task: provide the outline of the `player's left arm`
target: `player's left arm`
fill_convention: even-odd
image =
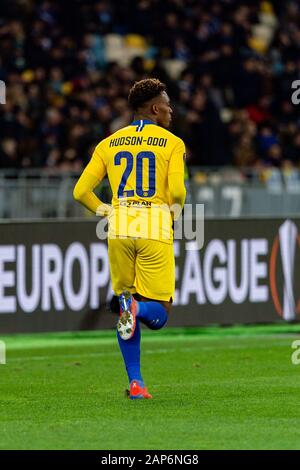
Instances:
[[[101,201],[94,192],[94,190],[101,182],[107,173],[105,164],[99,153],[98,145],[97,146],[90,161],[83,172],[75,186],[73,193],[73,197],[92,212],[97,215],[106,216],[110,214],[111,210],[111,206]]]

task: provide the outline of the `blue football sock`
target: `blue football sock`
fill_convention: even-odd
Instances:
[[[123,340],[120,336],[118,332],[117,333],[118,340],[121,352],[122,353],[129,380],[129,384],[133,380],[139,380],[142,386],[144,386],[140,368],[140,346],[141,334],[139,322],[137,318],[135,331],[133,337],[128,340]]]
[[[138,310],[137,317],[145,324],[151,329],[155,330],[163,327],[167,321],[168,317],[167,311],[161,303],[155,301],[151,301],[147,302],[140,301],[137,302],[138,306]]]

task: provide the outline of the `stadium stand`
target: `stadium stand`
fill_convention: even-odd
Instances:
[[[1,65],[0,77],[7,84],[7,103],[0,108],[1,141],[0,164],[1,168],[21,168],[44,167],[62,170],[80,170],[90,155],[91,149],[97,142],[131,120],[126,100],[129,86],[133,81],[152,74],[165,81],[175,102],[176,115],[173,126],[174,130],[184,138],[189,147],[189,165],[233,165],[244,166],[270,165],[278,167],[290,165],[298,166],[300,157],[300,138],[298,110],[291,104],[291,82],[300,76],[300,13],[299,2],[217,0],[219,1],[169,0],[162,5],[156,0],[126,1],[41,1],[1,1],[0,24]]]
[[[156,76],[166,82],[174,107],[173,131],[185,140],[187,147],[187,164],[196,188],[191,197],[211,199],[220,200],[223,182],[239,184],[243,193],[240,200],[245,201],[248,185],[253,195],[253,185],[278,193],[283,188],[287,197],[298,198],[300,153],[300,130],[299,109],[291,101],[291,83],[300,78],[300,1],[220,0],[172,0],[108,1],[104,0],[44,1],[2,0],[0,7],[0,79],[6,83],[6,104],[0,105],[0,167],[1,171],[0,192],[16,201],[9,210],[1,204],[0,211],[2,217],[23,214],[24,202],[29,198],[31,202],[29,214],[68,215],[69,210],[54,203],[58,193],[67,195],[72,183],[71,176],[66,180],[65,174],[78,174],[89,159],[93,149],[100,140],[131,121],[131,113],[127,104],[128,90],[133,82],[147,76]],[[40,192],[44,187],[49,195],[47,205],[41,212]],[[221,206],[214,202],[212,214],[218,214]],[[270,212],[275,212],[273,201],[267,204]],[[258,206],[254,195],[249,208]],[[205,168],[214,166],[214,171]]]

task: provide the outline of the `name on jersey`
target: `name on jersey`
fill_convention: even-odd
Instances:
[[[165,138],[151,137],[150,135],[148,138],[144,138],[141,136],[126,136],[128,137],[123,137],[111,139],[110,142],[109,147],[136,145],[143,145],[153,146],[166,147],[167,141],[167,139]]]

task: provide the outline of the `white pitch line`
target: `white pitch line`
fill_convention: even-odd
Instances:
[[[70,359],[75,360],[78,358],[90,357],[113,356],[120,356],[120,351],[112,352],[101,352],[101,351],[93,353],[79,353],[59,355],[33,356],[26,357],[22,356],[17,357],[9,359],[9,349],[7,355],[8,362],[29,361],[37,361],[63,359]],[[206,346],[200,346],[192,348],[164,348],[148,350],[142,350],[141,354],[144,355],[161,354],[177,352],[195,352],[200,353],[204,351],[221,351],[224,347]],[[226,349],[238,350],[248,349],[252,347],[248,345],[238,345],[235,344],[231,345],[226,345]],[[271,345],[264,344],[256,345],[254,349],[268,349]],[[283,343],[276,343],[271,347],[287,347],[286,341]]]
[[[69,359],[76,360],[77,358],[88,357],[111,356],[117,356],[121,354],[118,350],[115,352],[110,352],[88,353],[69,354],[61,355],[36,356],[27,357],[21,356],[9,359],[9,356],[7,362],[28,361],[40,361],[48,359],[48,360],[65,359]],[[179,351],[176,349],[157,349],[155,350],[146,350],[142,351],[142,355],[146,354],[166,353]],[[186,352],[195,350],[192,348],[179,349],[185,352]]]

